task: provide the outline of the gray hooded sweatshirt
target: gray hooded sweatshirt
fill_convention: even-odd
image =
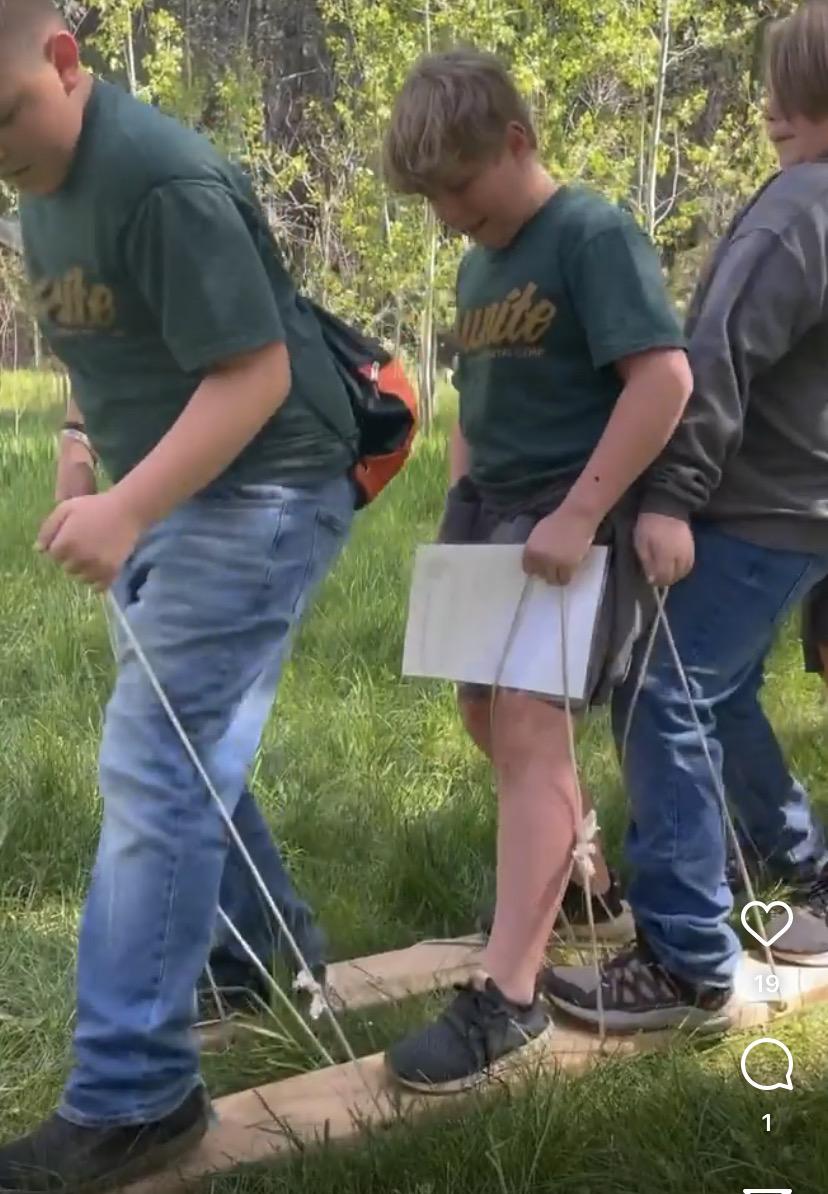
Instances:
[[[828,161],[796,166],[774,176],[735,219],[699,284],[689,312],[687,331],[695,387],[682,422],[670,443],[644,478],[642,510],[713,521],[726,531],[760,545],[819,553],[828,552]]]

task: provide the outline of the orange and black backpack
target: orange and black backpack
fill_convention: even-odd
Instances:
[[[387,352],[380,343],[312,301],[305,299],[316,317],[349,396],[359,435],[357,460],[353,468],[353,477],[358,490],[358,509],[369,505],[401,470],[407,462],[418,427],[418,406],[415,392],[399,359]]]

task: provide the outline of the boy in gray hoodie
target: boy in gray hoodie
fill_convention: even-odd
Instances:
[[[740,944],[728,921],[734,902],[725,875],[726,839],[720,796],[725,790],[743,833],[770,874],[793,886],[794,922],[773,948],[779,959],[811,965],[828,963],[828,851],[804,790],[792,777],[759,702],[764,663],[780,621],[828,574],[828,2],[810,0],[771,32],[767,126],[782,166],[734,222],[716,252],[692,302],[688,330],[695,390],[678,431],[645,480],[636,544],[648,577],[657,585],[672,586],[665,609],[693,697],[696,716],[688,702],[664,630],[660,631],[639,699],[632,708],[639,668],[617,693],[612,716],[619,745],[630,722],[623,765],[633,809],[627,851],[634,875],[628,894],[638,929],[637,944],[603,966],[600,981],[608,1030],[659,1029],[681,1023],[719,1027],[728,1023]],[[544,975],[547,992],[557,1006],[586,1021],[598,1020],[598,982],[592,969],[556,968]],[[768,937],[785,925],[771,923]]]

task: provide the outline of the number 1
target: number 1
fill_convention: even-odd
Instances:
[[[766,1114],[763,1118],[763,1120],[766,1124],[766,1128],[767,1132],[771,1131],[771,1114]]]

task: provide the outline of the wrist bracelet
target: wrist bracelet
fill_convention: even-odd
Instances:
[[[79,425],[76,424],[72,425],[64,425],[62,432],[63,437],[79,443],[83,445],[90,455],[94,464],[97,464],[97,456],[86,432]]]

